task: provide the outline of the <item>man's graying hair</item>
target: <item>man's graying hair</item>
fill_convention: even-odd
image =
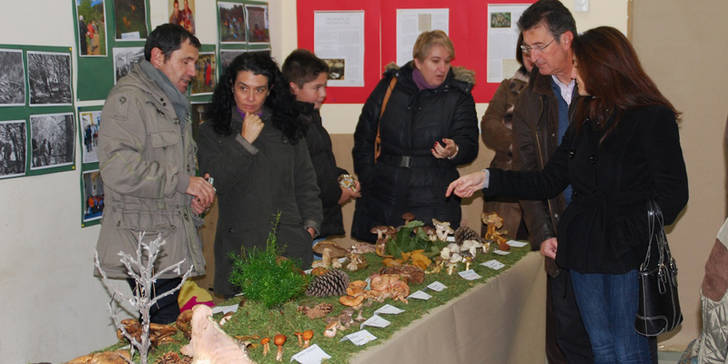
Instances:
[[[159,48],[163,53],[165,62],[167,61],[173,52],[181,48],[181,46],[184,41],[189,39],[191,45],[198,49],[200,48],[201,44],[197,37],[182,27],[175,24],[168,23],[157,26],[148,36],[144,48],[144,53],[146,61],[151,61],[151,52],[153,48]]]
[[[575,20],[569,10],[558,0],[540,0],[527,8],[521,16],[518,22],[518,25],[521,32],[529,30],[543,21],[548,27],[550,32],[558,43],[561,35],[567,31],[571,31],[574,36],[577,36]]]

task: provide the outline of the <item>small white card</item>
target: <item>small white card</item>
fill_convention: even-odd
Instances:
[[[457,273],[463,278],[467,280],[475,280],[483,277],[477,274],[474,270],[470,269],[472,270],[461,271]]]
[[[356,332],[345,336],[339,341],[341,342],[347,340],[351,341],[355,345],[360,346],[377,339],[377,337],[372,334],[365,329]]]
[[[518,248],[526,246],[528,243],[526,242],[513,240],[509,240],[508,242],[507,240],[507,244],[512,247],[516,247]]]
[[[229,312],[236,312],[238,309],[239,305],[235,304],[237,305],[221,306],[216,306],[212,308],[212,313],[214,314],[221,313],[225,314]]]
[[[510,252],[506,251],[498,250],[500,249],[495,249],[493,252],[493,253],[504,256],[510,254]]]
[[[434,281],[426,287],[434,291],[439,292],[447,288],[448,287],[438,281]]]
[[[388,320],[384,319],[377,315],[373,315],[372,317],[363,322],[360,326],[360,328],[365,326],[369,326],[383,328],[388,326],[391,324]]]
[[[506,266],[502,263],[496,260],[491,260],[481,263],[481,265],[495,270],[499,270]]]
[[[420,290],[418,290],[407,297],[409,298],[413,298],[423,300],[428,300],[433,297],[432,296]]]
[[[448,237],[447,235],[446,241],[449,242],[456,242],[455,236],[453,235],[449,235]]]
[[[332,357],[322,350],[317,344],[314,344],[299,352],[291,357],[291,361],[296,361],[302,364],[320,364],[323,359],[329,359]]]
[[[375,311],[374,312],[375,315],[380,314],[399,314],[406,311],[389,304],[385,304],[385,305],[381,307]]]

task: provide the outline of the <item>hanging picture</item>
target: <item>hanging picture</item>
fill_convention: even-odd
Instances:
[[[105,15],[105,0],[75,0],[78,29],[78,48],[79,56],[83,57],[92,56],[106,56],[107,52],[106,35],[107,33]]]
[[[73,117],[73,113],[59,113],[57,114],[39,114],[30,116],[31,144],[32,148],[31,153],[31,170],[48,168],[73,164],[75,160],[74,155],[74,139],[75,133]]]
[[[0,49],[0,67],[3,71],[0,74],[0,106],[25,106],[25,72],[23,62],[23,54],[21,49]]]
[[[193,139],[198,142],[198,132],[200,124],[207,121],[210,115],[209,113],[212,107],[212,103],[195,103],[193,102],[191,106],[191,115],[193,135]]]
[[[101,121],[101,110],[94,111],[87,111],[79,112],[80,125],[81,129],[81,135],[83,144],[82,151],[82,163],[93,163],[98,162],[97,150],[98,146],[98,133]]]
[[[45,105],[71,105],[72,100],[71,79],[71,59],[70,54],[64,53],[32,51],[27,51],[28,63],[28,74],[30,90],[30,106]]]
[[[218,2],[218,9],[219,19],[218,23],[220,28],[219,30],[220,40],[221,43],[246,43],[246,38],[245,33],[246,29],[243,4],[238,3]]]
[[[10,121],[4,121],[0,122],[0,178],[5,178],[24,175],[26,163],[26,124],[25,120],[12,120]]]
[[[169,0],[169,23],[180,25],[193,34],[195,34],[195,0]]]
[[[100,220],[102,216],[104,207],[104,191],[102,179],[99,171],[97,168],[96,170],[84,171],[82,175],[82,189],[83,193],[82,200],[82,208],[83,214],[82,225],[86,225],[90,222]]]
[[[224,71],[230,64],[235,57],[246,52],[245,50],[221,50],[220,53],[220,58],[221,76]]]
[[[141,40],[146,39],[148,33],[146,19],[146,11],[145,0],[113,0],[116,25],[116,40]]]
[[[247,18],[246,23],[248,27],[247,33],[248,35],[248,41],[251,43],[266,43],[270,42],[267,5],[245,5],[245,11]]]
[[[196,69],[196,73],[191,83],[191,95],[211,94],[214,91],[215,85],[216,74],[215,70],[217,65],[215,53],[211,52],[212,53],[200,53],[195,65]]]
[[[120,79],[130,72],[133,66],[144,59],[144,47],[115,47],[113,50],[113,58],[115,77],[115,83]]]

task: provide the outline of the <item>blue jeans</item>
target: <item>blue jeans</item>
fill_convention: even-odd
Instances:
[[[638,309],[638,293],[639,287],[637,270],[633,270],[623,274],[604,274],[582,273],[571,271],[572,283],[576,300],[587,332],[592,346],[595,364],[651,364],[650,351],[647,337],[638,334],[634,328],[635,315]]]

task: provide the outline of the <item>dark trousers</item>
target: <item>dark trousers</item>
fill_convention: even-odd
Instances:
[[[153,305],[150,310],[150,323],[168,324],[176,321],[180,313],[178,302],[179,289],[174,293],[162,298]],[[173,278],[169,279],[158,279],[152,288],[151,297],[155,297],[176,288],[181,283],[181,278]],[[126,279],[135,295],[137,293],[137,287],[135,279]]]
[[[575,298],[571,282],[569,271],[561,269],[556,277],[548,275],[547,282],[546,354],[549,364],[565,363],[574,364],[593,364],[594,360],[589,337],[584,326]]]

